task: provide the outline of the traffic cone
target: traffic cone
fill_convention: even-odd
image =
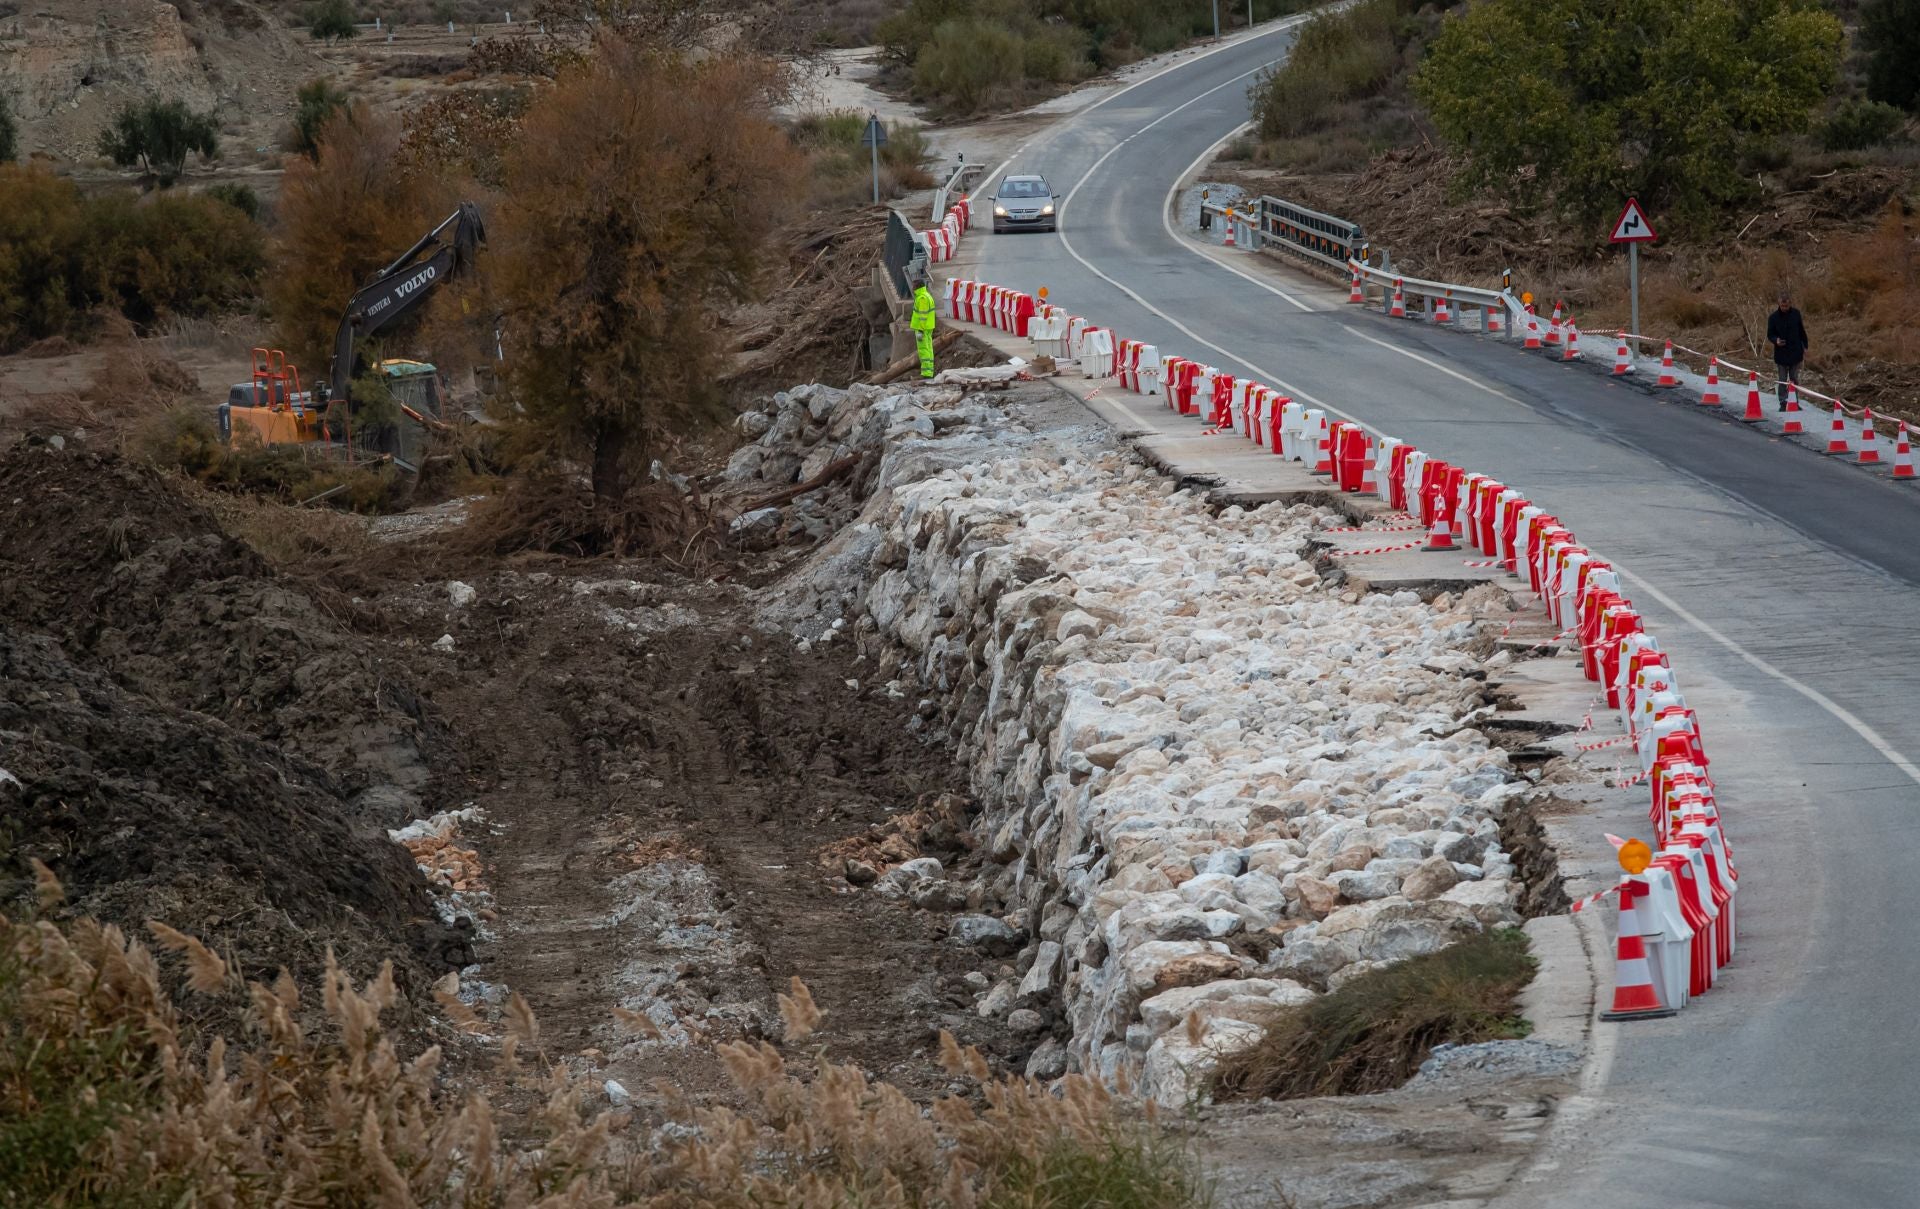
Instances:
[[[1317,475],[1332,475],[1334,471],[1332,443],[1332,426],[1323,415],[1317,424],[1317,433],[1314,438],[1316,445],[1316,460],[1309,473]]]
[[[1896,479],[1910,479],[1915,477],[1915,473],[1906,422],[1902,420],[1899,425],[1894,455],[1892,477]]]
[[[1527,319],[1523,347],[1528,350],[1539,350],[1543,347],[1543,343],[1540,326],[1537,318],[1530,313]]]
[[[1623,376],[1631,373],[1633,368],[1631,353],[1628,346],[1626,333],[1622,330],[1619,334],[1615,363],[1612,370],[1613,376]]]
[[[1406,313],[1402,284],[1402,279],[1396,278],[1389,311],[1390,317],[1404,318]]]
[[[1230,210],[1226,216],[1227,220],[1225,224],[1225,235],[1222,247],[1236,247],[1236,240],[1235,235],[1237,222],[1233,214]]]
[[[1349,300],[1350,304],[1363,304],[1365,300],[1361,277],[1356,270],[1352,276],[1352,281]]]
[[[1578,347],[1579,331],[1577,324],[1569,320],[1567,327],[1567,336],[1562,361],[1571,361],[1577,359],[1580,355]]]
[[[1878,464],[1881,460],[1876,433],[1874,429],[1872,412],[1869,407],[1864,413],[1861,445],[1857,458],[1858,464]]]
[[[1705,388],[1702,395],[1701,402],[1702,406],[1712,406],[1717,407],[1721,405],[1721,400],[1719,390],[1718,361],[1717,356],[1710,359]]]
[[[1648,895],[1647,882],[1629,876],[1619,887],[1619,913],[1614,996],[1612,1010],[1601,1013],[1601,1019],[1607,1021],[1662,1018],[1677,1015],[1677,1010],[1662,1005],[1654,988],[1639,916],[1638,898]]]
[[[1487,334],[1501,334],[1504,329],[1502,309],[1499,305],[1489,305],[1486,309],[1483,324],[1483,331]]]
[[[1740,418],[1742,422],[1753,423],[1760,422],[1763,418],[1758,382],[1757,371],[1749,371],[1749,380],[1745,412]]]
[[[1849,452],[1850,448],[1846,433],[1843,410],[1839,401],[1835,400],[1833,409],[1829,443],[1825,452],[1829,454],[1844,454]]]
[[[1783,433],[1788,435],[1801,434],[1805,431],[1797,394],[1797,385],[1789,381],[1783,424]]]
[[[1559,344],[1561,340],[1561,324],[1563,313],[1563,303],[1557,300],[1551,317],[1548,324],[1545,339],[1548,344]]]
[[[1451,498],[1444,492],[1435,494],[1428,543],[1422,548],[1427,551],[1447,551],[1456,549],[1453,538],[1452,514],[1454,507]]]
[[[1444,294],[1435,300],[1435,308],[1433,318],[1433,322],[1437,324],[1448,324],[1452,322],[1452,316],[1450,310],[1450,294]]]
[[[1666,340],[1660,373],[1656,383],[1657,387],[1673,387],[1679,385],[1673,358],[1673,345],[1671,340]]]

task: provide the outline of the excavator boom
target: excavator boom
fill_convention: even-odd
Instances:
[[[361,342],[416,310],[439,285],[470,268],[476,251],[485,241],[485,230],[475,204],[462,201],[457,210],[389,265],[351,298],[337,330],[328,382],[334,396],[351,404],[351,385],[356,354]]]

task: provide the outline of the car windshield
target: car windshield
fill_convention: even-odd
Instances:
[[[1024,180],[1005,180],[1000,189],[1000,197],[1017,198],[1035,198],[1051,196],[1045,181],[1034,179]]]

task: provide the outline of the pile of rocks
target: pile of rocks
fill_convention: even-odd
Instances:
[[[858,384],[846,389],[811,383],[778,393],[738,415],[734,427],[751,442],[733,452],[722,478],[736,484],[758,483],[777,488],[811,480],[853,453],[874,454],[917,438],[993,424],[997,418],[994,408],[971,397],[958,385],[904,387]],[[849,480],[847,489],[820,496],[808,495],[781,508],[756,508],[737,517],[732,524],[733,535],[750,543],[769,543],[786,538],[819,541],[831,535],[871,485],[871,466]]]
[[[1515,784],[1502,753],[1460,722],[1479,702],[1460,650],[1473,635],[1469,610],[1329,587],[1304,555],[1316,512],[1306,507],[1221,512],[1114,451],[1084,461],[1002,455],[895,486],[869,515],[875,535],[860,627],[898,691],[917,691],[967,759],[987,812],[978,822],[1004,924],[1020,949],[1012,977],[982,990],[984,1011],[1051,998],[1070,1021],[1067,1064],[1114,1082],[1124,1076],[1166,1104],[1189,1100],[1219,1052],[1251,1042],[1276,1006],[1304,1002],[1363,971],[1437,949],[1480,928],[1516,922],[1513,866],[1498,844],[1499,819]]]

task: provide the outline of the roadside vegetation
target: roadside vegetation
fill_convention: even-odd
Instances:
[[[219,197],[169,195],[140,200],[129,189],[88,195],[71,182],[40,168],[0,163],[0,315],[0,352],[14,352],[42,339],[80,337],[99,328],[102,308],[145,326],[167,317],[208,315],[243,303],[256,292],[267,261],[263,232],[237,205]]]
[[[1213,34],[1214,7],[1208,0],[908,0],[902,9],[873,26],[892,78],[919,100],[945,112],[960,114],[1015,107],[1044,97],[1093,75]],[[1254,0],[1252,17],[1261,21],[1309,8],[1310,0]],[[1227,0],[1218,7],[1223,33],[1245,27],[1250,11],[1244,0]]]
[[[1640,197],[1663,238],[1643,251],[1643,327],[1742,363],[1765,362],[1764,315],[1781,289],[1799,298],[1814,338],[1805,381],[1854,402],[1908,416],[1920,387],[1920,345],[1910,333],[1920,296],[1911,243],[1920,196],[1919,4],[1912,0],[1657,0],[1445,3],[1365,0],[1311,21],[1288,65],[1258,83],[1250,95],[1258,128],[1223,155],[1225,176],[1352,219],[1411,272],[1481,282],[1513,267],[1518,287],[1567,304],[1589,332],[1626,323],[1625,272],[1604,236],[1628,195]]]
[[[679,1107],[666,1122],[642,1122],[543,1047],[539,1021],[515,992],[502,1037],[456,1037],[422,1048],[395,1033],[386,1017],[400,999],[391,962],[360,986],[329,959],[320,986],[301,986],[283,970],[276,981],[244,982],[226,957],[156,920],[139,939],[89,919],[57,920],[64,888],[36,862],[42,916],[0,921],[0,1204],[58,1208],[204,1203],[244,1207],[319,1204],[445,1207],[673,1205],[686,1209],[881,1204],[940,1209],[1202,1209],[1209,1197],[1189,1152],[1085,1078],[1067,1076],[1058,1095],[1041,1083],[992,1076],[983,1057],[942,1033],[941,1065],[970,1092],[943,1098],[924,1116],[900,1089],[819,1055],[795,1067],[774,1044],[737,1042],[720,1049],[739,1107]],[[797,1054],[823,1015],[797,977],[781,1000],[785,1050]],[[447,1072],[454,1052],[493,1053],[494,1079],[463,1085]],[[437,995],[453,1027],[469,1035],[484,1030],[472,1010],[444,988]],[[639,1039],[657,1035],[647,1016],[629,1012],[621,1019]],[[243,1018],[246,1030],[229,1035],[201,1020]]]
[[[1442,950],[1371,971],[1306,1004],[1278,1013],[1257,1045],[1222,1058],[1215,1076],[1213,1092],[1222,1100],[1284,1099],[1379,1092],[1398,1087],[1412,1077],[1437,1044],[1465,1044],[1525,1037],[1530,1029],[1517,1012],[1518,995],[1533,978],[1536,966],[1522,931],[1506,929],[1476,936]]]

